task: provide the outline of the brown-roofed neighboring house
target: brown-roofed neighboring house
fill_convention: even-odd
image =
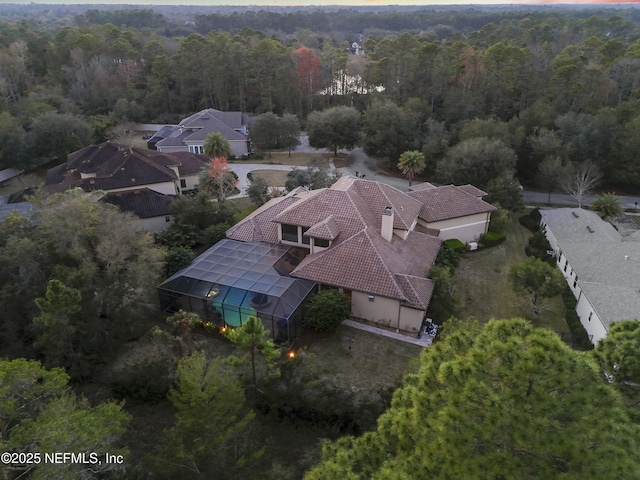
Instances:
[[[117,206],[121,211],[133,213],[139,219],[138,223],[142,229],[151,232],[157,232],[163,230],[172,223],[172,219],[170,215],[170,206],[172,202],[176,197],[171,195],[162,194],[146,188],[139,189],[107,193],[100,201]]]
[[[351,299],[353,316],[410,333],[416,333],[420,328],[433,291],[433,283],[427,276],[440,248],[443,238],[432,234],[448,235],[453,232],[463,235],[462,242],[474,240],[487,231],[490,212],[495,208],[459,187],[422,187],[407,194],[385,184],[351,177],[342,177],[330,188],[308,191],[298,189],[284,197],[272,200],[226,232],[228,238],[243,241],[260,241],[302,247],[309,253],[289,275],[323,285],[342,289]]]
[[[88,192],[100,190],[108,194],[119,192],[139,192],[131,195],[120,195],[117,203],[124,210],[146,214],[150,206],[141,208],[141,197],[147,198],[145,205],[153,205],[157,212],[161,205],[166,214],[155,215],[164,221],[164,228],[172,222],[164,220],[168,214],[168,204],[171,199],[184,192],[194,189],[197,185],[199,172],[207,166],[207,156],[184,152],[170,154],[107,142],[101,144],[89,146],[70,154],[66,162],[51,169],[47,172],[44,189],[50,193],[62,192],[69,189],[78,188]],[[159,228],[159,219],[152,228]]]

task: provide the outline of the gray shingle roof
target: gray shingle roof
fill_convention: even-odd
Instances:
[[[602,220],[596,212],[575,208],[563,208],[559,209],[540,210],[542,221],[556,238],[560,249],[577,275],[579,286],[606,327],[612,322],[629,319],[640,319],[640,244],[634,236],[623,237],[609,223]]]

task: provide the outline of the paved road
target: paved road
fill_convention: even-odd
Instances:
[[[369,180],[378,181],[392,186],[402,191],[408,191],[409,183],[407,179],[391,176],[376,166],[375,160],[365,154],[361,148],[356,148],[350,152],[345,150],[340,151],[347,154],[347,167],[337,169],[344,175],[356,175]],[[294,167],[279,165],[234,163],[229,166],[239,176],[239,186],[240,194],[229,198],[234,198],[246,196],[246,189],[249,184],[246,175],[249,171],[261,169],[282,170],[288,171]],[[524,190],[523,195],[524,203],[546,204],[548,200],[548,193],[529,190]],[[575,199],[568,195],[560,193],[551,193],[551,204],[557,206],[577,206]],[[300,143],[294,151],[308,153],[327,153],[328,149],[316,149],[309,146],[308,136],[300,136]],[[640,197],[626,196],[619,196],[623,208],[628,210],[637,209],[640,204]],[[587,195],[583,201],[583,205],[588,205],[598,197],[594,195]],[[330,168],[335,168],[332,162]]]

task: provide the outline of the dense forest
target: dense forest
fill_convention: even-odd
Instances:
[[[154,9],[84,10],[58,17],[52,8],[25,9],[25,18],[18,18],[19,7],[0,7],[0,122],[2,134],[0,162],[3,166],[32,164],[45,159],[58,158],[88,142],[103,141],[114,127],[130,122],[173,122],[204,107],[259,113],[297,114],[303,126],[309,112],[342,105],[354,107],[366,117],[370,107],[385,104],[403,119],[404,150],[419,149],[435,162],[462,141],[475,136],[501,140],[517,154],[517,178],[524,184],[533,185],[541,163],[552,153],[566,162],[592,161],[604,172],[605,187],[634,192],[640,185],[640,175],[636,160],[637,103],[640,92],[640,32],[637,9],[474,9],[338,10],[330,12],[315,9],[194,12],[190,20],[177,20]],[[358,55],[353,54],[352,42],[359,42]]]

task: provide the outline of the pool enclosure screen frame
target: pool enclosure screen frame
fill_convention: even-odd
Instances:
[[[289,273],[298,265],[308,251],[299,247],[259,242],[241,242],[224,238],[195,259],[190,265],[171,276],[157,288],[162,311],[169,313],[182,309],[198,313],[202,319],[220,326],[240,327],[249,315],[258,315],[276,343],[290,345],[301,330],[303,320],[302,305],[317,285],[312,281],[290,277]]]

